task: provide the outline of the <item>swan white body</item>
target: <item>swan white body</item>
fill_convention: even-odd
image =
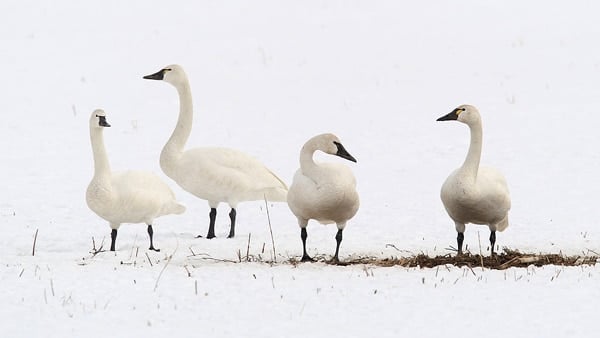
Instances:
[[[177,202],[171,189],[156,175],[150,172],[140,171],[111,172],[110,166],[103,139],[103,128],[111,126],[106,122],[105,113],[101,110],[95,110],[92,114],[90,120],[90,136],[94,158],[95,169],[93,177],[86,191],[86,201],[89,208],[102,218],[109,222],[112,231],[111,235],[112,239],[111,250],[114,251],[117,231],[122,223],[147,223],[150,237],[150,249],[156,250],[153,245],[152,233],[153,235],[152,225],[155,218],[170,214],[180,214],[185,211],[185,207]]]
[[[210,215],[210,223],[207,238],[214,238],[214,227],[217,206],[221,202],[228,203],[231,208],[231,225],[229,237],[234,237],[236,207],[239,202],[265,199],[280,202],[286,201],[287,187],[283,181],[256,159],[234,149],[208,147],[183,150],[191,132],[193,116],[192,98],[188,79],[183,69],[177,65],[170,65],[156,73],[144,77],[145,79],[162,80],[172,84],[178,91],[180,102],[180,111],[176,127],[161,153],[160,164],[163,172],[185,190],[201,199],[207,200],[211,210]]]
[[[465,225],[469,223],[487,225],[491,232],[490,239],[492,256],[494,254],[495,232],[505,230],[508,226],[508,215],[511,205],[509,191],[505,178],[500,172],[493,168],[480,166],[480,162],[482,146],[482,127],[481,118],[477,109],[469,105],[461,105],[437,121],[456,120],[469,126],[471,134],[471,141],[467,156],[462,166],[451,173],[442,186],[441,191],[441,198],[447,212],[454,222],[456,228],[459,254],[462,253],[462,242],[464,238]]]
[[[356,161],[345,149],[337,137],[332,134],[321,134],[310,139],[303,147],[300,154],[300,169],[296,172],[287,197],[289,207],[296,217],[301,228],[301,235],[303,243],[303,261],[311,260],[306,251],[306,228],[310,219],[316,220],[324,224],[331,223],[336,223],[338,230],[336,237],[337,245],[334,260],[338,260],[338,253],[343,231],[348,220],[352,218],[357,213],[360,204],[358,194],[356,190],[356,181],[352,172],[347,166],[336,163],[316,163],[313,159],[314,152],[320,150],[326,153],[339,156],[355,162]]]

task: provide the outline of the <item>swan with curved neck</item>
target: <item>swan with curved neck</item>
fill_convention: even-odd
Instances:
[[[338,138],[332,134],[321,134],[312,138],[305,143],[300,152],[300,168],[295,175],[287,197],[288,204],[290,209],[298,219],[298,223],[301,229],[301,236],[303,247],[302,261],[310,261],[314,260],[307,254],[306,247],[307,232],[306,228],[310,219],[314,219],[323,224],[336,223],[338,230],[336,237],[336,250],[332,261],[339,262],[338,252],[342,239],[342,233],[348,220],[352,218],[357,212],[360,204],[358,194],[356,190],[356,181],[352,172],[347,166],[336,163],[318,163],[314,161],[313,156],[316,151],[321,151],[325,153],[338,156],[353,162],[357,162],[355,158],[348,153]]]
[[[90,136],[94,162],[94,175],[86,190],[86,201],[89,208],[102,218],[109,222],[111,229],[111,251],[115,251],[117,232],[122,223],[146,223],[150,241],[150,250],[161,251],[153,246],[153,230],[152,225],[155,218],[170,214],[180,214],[185,211],[185,207],[177,202],[174,194],[171,190],[159,177],[152,173],[143,171],[112,172],[110,166],[103,138],[103,129],[111,126],[107,121],[105,111],[98,109],[91,114],[89,122]]]
[[[441,117],[436,121],[450,121],[455,120],[465,124],[469,127],[471,137],[469,149],[465,160],[462,166],[451,173],[444,183],[441,190],[441,198],[447,212],[455,223],[457,233],[458,253],[462,254],[465,226],[468,223],[487,225],[491,232],[489,239],[491,247],[491,255],[494,255],[494,248],[496,240],[496,231],[504,231],[508,226],[508,212],[511,206],[509,191],[504,176],[494,168],[480,166],[480,161],[482,149],[482,138],[483,134],[480,114],[474,106],[466,105],[461,105],[445,116]]]
[[[218,203],[223,202],[228,203],[231,209],[229,213],[231,224],[228,238],[235,237],[236,206],[239,202],[265,199],[282,202],[286,200],[287,187],[283,181],[256,159],[236,150],[225,148],[206,147],[183,150],[191,133],[193,118],[193,111],[191,91],[187,76],[182,67],[178,65],[170,65],[153,74],[144,76],[144,79],[159,80],[169,83],[175,87],[179,95],[180,107],[179,115],[175,129],[163,149],[160,156],[160,165],[165,174],[172,179],[185,190],[199,198],[207,200],[211,210],[209,214],[209,229],[206,237],[210,239],[215,237],[215,223]]]

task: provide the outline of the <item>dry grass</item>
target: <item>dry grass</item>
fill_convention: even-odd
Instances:
[[[433,268],[438,266],[453,265],[459,267],[467,266],[472,268],[483,266],[489,269],[503,270],[512,267],[526,267],[532,265],[536,266],[551,265],[569,266],[588,265],[595,265],[598,260],[598,255],[567,256],[560,254],[540,254],[522,253],[516,250],[504,248],[502,253],[494,255],[494,257],[477,255],[466,253],[460,256],[452,255],[448,255],[432,257],[422,254],[415,255],[408,257],[391,257],[387,258],[373,257],[362,257],[346,259],[338,263],[328,261],[323,257],[315,257],[318,261],[332,264],[345,266],[349,265],[364,264],[385,267],[397,266],[408,267]],[[288,262],[294,265],[301,263],[292,257]]]

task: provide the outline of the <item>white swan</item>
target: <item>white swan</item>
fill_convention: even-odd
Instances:
[[[209,214],[210,220],[207,238],[211,239],[215,237],[214,229],[216,216],[216,208],[220,202],[227,202],[231,208],[230,216],[231,224],[229,238],[234,237],[235,233],[236,207],[239,202],[266,199],[273,201],[286,201],[287,187],[283,181],[256,159],[236,150],[224,148],[205,147],[183,150],[191,132],[193,115],[192,98],[188,78],[180,65],[170,65],[153,74],[144,76],[144,79],[162,80],[171,84],[177,89],[180,101],[180,110],[177,124],[170,138],[165,145],[160,155],[160,164],[164,173],[171,178],[185,190],[199,198],[207,200],[211,210]]]
[[[470,223],[488,225],[491,232],[489,239],[491,246],[491,253],[493,257],[496,238],[496,231],[502,231],[508,227],[508,212],[511,206],[509,192],[506,181],[502,174],[493,168],[485,167],[480,167],[480,161],[482,146],[482,126],[480,114],[475,107],[468,105],[461,105],[445,116],[441,117],[436,121],[456,120],[466,124],[470,127],[471,139],[468,154],[462,166],[450,174],[444,183],[441,190],[441,198],[449,216],[454,220],[457,233],[458,255],[462,254],[462,246],[464,238],[465,224]]]
[[[161,251],[153,246],[153,220],[160,216],[171,214],[180,214],[185,211],[185,207],[177,202],[173,192],[158,176],[149,172],[137,171],[111,172],[110,166],[104,144],[103,137],[103,129],[110,126],[106,120],[106,115],[103,110],[97,109],[91,115],[89,126],[94,160],[94,175],[86,191],[86,201],[89,208],[102,218],[109,222],[111,229],[111,251],[115,251],[115,246],[117,231],[122,223],[146,223],[150,241],[150,250]]]
[[[325,224],[330,223],[336,223],[338,230],[336,237],[337,244],[333,262],[339,262],[338,253],[342,238],[342,233],[347,221],[355,215],[359,207],[359,198],[356,188],[356,181],[350,169],[344,165],[336,163],[314,163],[313,156],[315,151],[320,150],[328,154],[336,155],[356,163],[356,159],[349,154],[335,135],[331,134],[321,134],[312,138],[305,143],[300,152],[300,169],[296,172],[287,197],[289,208],[295,215],[301,228],[301,236],[303,247],[302,261],[312,261],[306,250],[307,228],[308,220],[313,219]]]

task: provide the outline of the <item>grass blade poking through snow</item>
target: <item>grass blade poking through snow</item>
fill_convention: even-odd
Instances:
[[[37,241],[38,234],[39,228],[38,230],[37,228],[34,236],[32,252],[32,256],[35,256],[36,241]]]
[[[271,222],[267,199],[266,200],[266,195],[263,195],[264,197],[266,211],[267,215],[270,234],[272,242],[273,254],[273,262],[275,263],[277,262],[276,258],[275,243],[273,235]]]
[[[179,246],[179,241],[177,240],[176,248],[174,250],[171,255],[169,255],[165,264],[159,274],[156,280],[154,290],[153,289],[154,293],[156,291],[158,287],[159,281],[162,275],[171,261],[174,255],[177,251]],[[178,238],[174,235],[176,239]]]

